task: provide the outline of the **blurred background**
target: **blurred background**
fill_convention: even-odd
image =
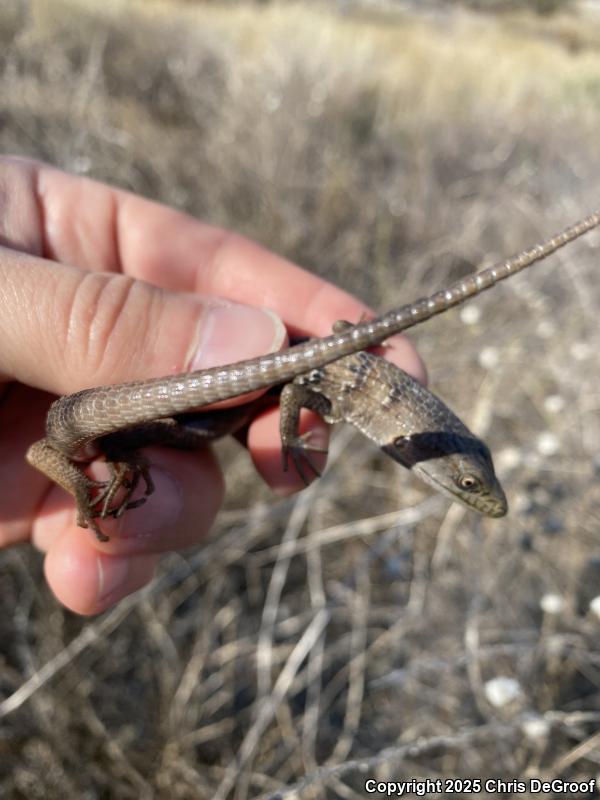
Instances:
[[[169,556],[154,584],[100,617],[87,621],[62,610],[42,581],[41,556],[25,546],[0,554],[0,795],[18,798],[364,798],[366,779],[467,777],[584,780],[600,774],[600,455],[598,349],[600,235],[593,233],[461,310],[446,314],[410,332],[429,368],[430,385],[490,445],[512,509],[503,520],[483,520],[433,494],[348,428],[337,431],[325,477],[292,499],[275,500],[255,475],[243,450],[230,441],[219,446],[228,480],[227,504],[209,541],[197,551]],[[600,206],[600,4],[575,0],[281,3],[103,0],[11,0],[0,4],[0,150],[34,157],[151,197],[210,222],[239,231],[352,291],[381,311],[407,301],[555,233]]]

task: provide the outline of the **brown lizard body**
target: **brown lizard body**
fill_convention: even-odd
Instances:
[[[297,418],[300,406],[310,406],[331,421],[345,420],[355,425],[393,457],[445,493],[487,516],[500,516],[506,512],[506,499],[495,475],[489,451],[440,400],[398,368],[363,351],[412,326],[457,305],[540,260],[600,224],[600,212],[590,216],[543,243],[455,283],[446,289],[356,326],[339,322],[331,336],[311,340],[283,351],[218,368],[86,390],[57,399],[48,412],[46,438],[30,446],[27,460],[76,497],[79,525],[93,528],[100,539],[106,539],[95,519],[118,515],[144,501],[130,499],[141,478],[146,482],[146,495],[153,491],[147,462],[137,449],[153,442],[181,447],[195,447],[222,433],[198,428],[197,409],[259,389],[285,384],[282,400],[282,440],[284,452],[291,455],[302,474],[302,459],[313,470],[306,453],[313,448],[297,433]],[[100,453],[106,457],[112,474],[109,480],[97,482],[87,478],[82,467]]]

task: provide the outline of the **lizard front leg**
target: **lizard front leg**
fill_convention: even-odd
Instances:
[[[323,373],[322,369],[316,369],[304,375],[299,376],[283,387],[280,397],[280,434],[282,449],[283,469],[287,472],[290,456],[299,475],[307,486],[309,482],[305,469],[306,466],[316,477],[320,477],[321,473],[310,456],[311,452],[327,454],[328,450],[310,445],[310,431],[305,434],[299,434],[299,421],[301,408],[306,408],[315,412],[328,423],[342,422],[344,416],[334,413],[332,401],[317,390]],[[352,323],[346,320],[338,320],[332,324],[333,333],[341,333],[352,327]]]
[[[305,484],[309,483],[305,467],[309,468],[316,477],[320,477],[321,473],[308,453],[313,452],[326,454],[327,450],[310,444],[310,431],[305,434],[299,434],[299,421],[301,408],[306,408],[316,412],[327,421],[331,410],[331,403],[322,395],[310,389],[299,380],[283,386],[280,399],[280,433],[282,449],[283,467],[286,472],[290,456],[297,472]]]

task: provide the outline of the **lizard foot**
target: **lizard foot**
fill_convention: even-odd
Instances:
[[[282,449],[283,467],[284,471],[288,471],[289,461],[290,457],[299,476],[307,486],[310,482],[306,468],[307,468],[313,473],[314,477],[321,477],[321,471],[314,463],[309,454],[310,452],[327,454],[328,450],[309,444],[310,437],[311,431],[295,437],[282,444]]]
[[[141,506],[149,495],[154,492],[154,485],[150,474],[149,463],[141,454],[137,453],[130,456],[127,461],[111,461],[107,462],[111,477],[106,481],[100,494],[94,498],[93,504],[97,511],[96,515],[103,519],[108,517],[119,518],[127,510]],[[133,501],[131,498],[139,484],[141,478],[145,485],[144,496]],[[123,491],[121,497],[115,502],[119,491]]]
[[[83,481],[79,481],[76,493],[76,498],[78,513],[77,523],[81,527],[93,529],[99,541],[108,541],[109,537],[103,533],[96,520],[110,517],[119,518],[125,511],[141,506],[155,489],[150,475],[149,464],[144,457],[137,453],[128,457],[128,461],[111,461],[107,462],[111,477],[103,481],[92,480],[83,475]],[[140,483],[140,479],[144,479],[145,487],[144,496],[132,501],[131,497]]]

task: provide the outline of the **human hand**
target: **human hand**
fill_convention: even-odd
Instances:
[[[111,541],[101,544],[92,533],[76,527],[73,499],[23,461],[28,445],[42,437],[45,414],[53,397],[89,387],[206,368],[277,350],[286,345],[287,330],[300,335],[327,335],[336,319],[358,320],[367,309],[348,294],[240,236],[201,223],[185,215],[137,196],[24,159],[0,157],[0,440],[3,444],[0,465],[0,547],[30,539],[45,555],[45,576],[58,599],[69,608],[83,614],[99,613],[151,579],[160,551],[190,547],[210,529],[223,498],[223,478],[209,448],[194,453],[158,448],[149,451],[156,491],[141,508],[120,518],[101,522]],[[303,486],[293,471],[282,473],[277,411],[272,409],[258,416],[249,427],[247,444],[258,472],[277,491],[288,492]],[[423,381],[424,368],[411,345],[402,337],[391,339],[385,355]],[[325,426],[312,415],[308,418],[315,442],[324,442]]]

